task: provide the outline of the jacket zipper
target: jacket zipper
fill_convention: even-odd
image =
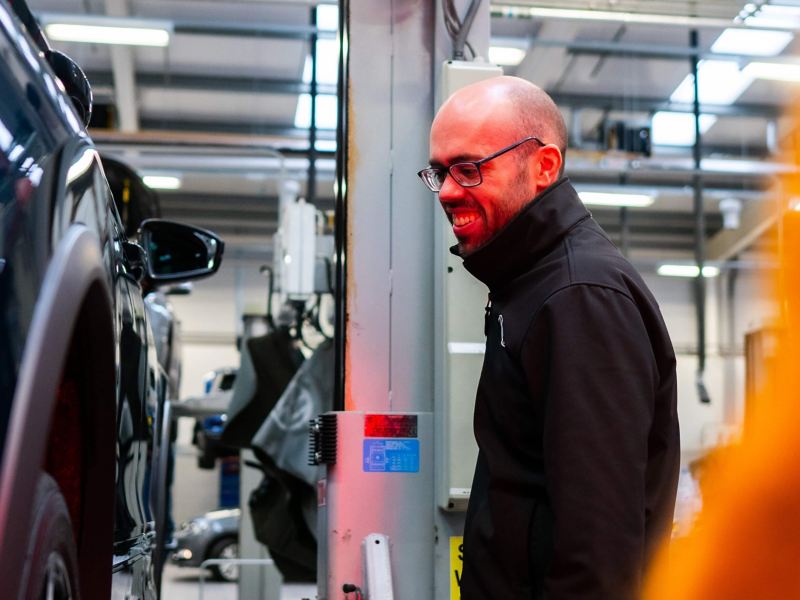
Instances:
[[[500,331],[501,337],[500,343],[502,347],[506,347],[506,345],[504,339],[503,317],[502,313],[498,316],[498,322],[500,327]]]
[[[491,315],[491,311],[492,305],[491,297],[490,294],[487,298],[487,303],[485,307],[485,318],[484,331],[484,335],[488,337],[489,321]]]

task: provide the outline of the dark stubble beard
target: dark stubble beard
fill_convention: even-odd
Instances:
[[[500,213],[502,224],[498,231],[501,229],[527,206],[533,198],[530,181],[530,175],[528,167],[520,161],[517,165],[517,173],[510,187],[508,194],[504,200]]]

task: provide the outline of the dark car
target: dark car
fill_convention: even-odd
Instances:
[[[181,524],[175,535],[176,548],[171,555],[171,562],[179,566],[199,567],[204,560],[217,558],[226,559],[234,559],[239,557],[238,536],[241,509],[233,509],[212,511]],[[209,568],[214,578],[224,581],[235,581],[238,577],[238,566],[234,564],[212,565]]]
[[[136,240],[127,238],[96,151],[84,130],[90,111],[91,92],[81,70],[65,56],[51,50],[23,1],[0,3],[0,579],[3,598],[156,598],[157,590],[153,545],[158,526],[164,482],[154,475],[165,473],[160,419],[166,388],[166,377],[158,362],[142,297],[159,286],[212,274],[219,266],[224,244],[209,232],[167,221],[145,220]]]

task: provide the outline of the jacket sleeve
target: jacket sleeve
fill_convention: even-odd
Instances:
[[[655,360],[642,317],[632,299],[617,291],[593,285],[575,285],[552,295],[536,317],[523,341],[521,357],[528,381],[537,381],[545,399],[543,449],[546,488],[553,514],[553,552],[545,579],[546,600],[632,599],[638,596],[644,559],[645,531],[645,480],[649,431],[654,409],[654,396],[658,378]]]

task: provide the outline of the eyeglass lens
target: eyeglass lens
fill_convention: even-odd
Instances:
[[[467,187],[477,185],[481,182],[481,174],[478,166],[472,163],[458,163],[450,167],[450,172],[458,184]]]

